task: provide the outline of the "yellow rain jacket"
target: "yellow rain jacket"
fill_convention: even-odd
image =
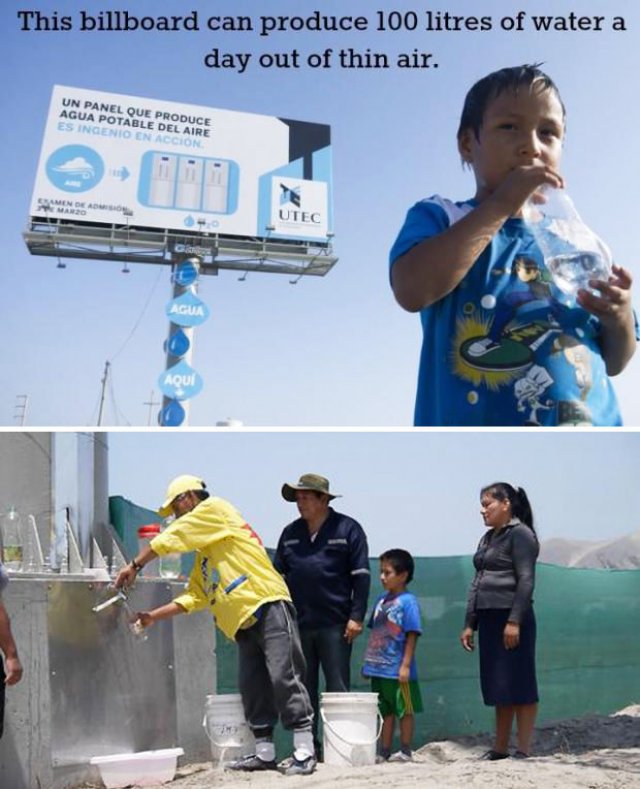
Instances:
[[[174,552],[183,553],[196,551],[195,563],[185,591],[173,600],[189,613],[209,606],[219,628],[229,638],[233,640],[237,631],[254,623],[256,611],[265,603],[278,600],[291,600],[288,589],[283,579],[273,566],[258,536],[230,503],[218,497],[210,497],[199,504],[190,512],[177,519],[165,530],[150,542],[151,549],[160,556]]]

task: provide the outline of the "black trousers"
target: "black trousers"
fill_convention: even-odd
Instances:
[[[350,688],[350,672],[351,646],[344,637],[346,623],[323,628],[313,629],[300,629],[302,648],[306,662],[305,685],[309,693],[314,712],[313,733],[317,750],[321,750],[321,744],[318,738],[319,712],[319,675],[321,667],[325,681],[325,688],[327,692],[348,692]]]

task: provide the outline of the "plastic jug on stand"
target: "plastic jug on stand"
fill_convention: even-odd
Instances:
[[[3,517],[1,525],[1,534],[2,562],[7,570],[20,573],[23,569],[23,564],[22,519],[14,507],[10,507]]]
[[[611,273],[612,258],[608,247],[581,219],[569,195],[562,189],[544,186],[533,195],[524,206],[524,219],[544,257],[545,263],[557,287],[564,293],[574,299],[579,289],[590,289],[589,281],[595,279],[607,281]]]
[[[159,535],[161,528],[159,523],[152,523],[138,527],[138,548],[140,553],[146,547],[148,547],[152,539]],[[147,564],[141,572],[146,578],[157,578],[159,574],[159,563],[156,559]]]

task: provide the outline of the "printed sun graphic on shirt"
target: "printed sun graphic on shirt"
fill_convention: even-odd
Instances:
[[[471,363],[465,349],[479,338],[487,336],[491,325],[491,319],[481,312],[480,316],[470,315],[459,317],[456,321],[456,329],[454,335],[451,356],[451,360],[453,371],[457,376],[477,387],[483,384],[491,391],[496,391],[520,376],[521,364],[514,369],[505,369],[507,370],[481,368]],[[531,357],[527,356],[524,366],[528,366],[531,362]]]
[[[554,299],[546,270],[542,270],[534,258],[520,256],[514,261],[509,286],[497,296],[487,292],[480,302],[482,310],[480,319],[475,318],[475,305],[467,304],[464,309],[465,317],[458,319],[454,345],[454,369],[457,375],[477,386],[482,383],[494,391],[513,380],[519,371],[524,371],[534,363],[535,353],[544,342],[560,332],[559,323],[565,307]]]

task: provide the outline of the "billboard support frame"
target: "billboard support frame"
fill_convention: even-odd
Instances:
[[[50,217],[30,216],[23,237],[31,255],[50,256],[55,258],[107,260],[131,263],[148,263],[172,266],[186,256],[195,255],[201,259],[201,274],[217,274],[220,269],[251,272],[278,273],[294,276],[325,276],[338,259],[334,254],[331,239],[325,244],[316,244],[311,242],[274,240],[267,237],[236,237],[210,233],[131,227],[128,223],[105,225],[70,222]]]

